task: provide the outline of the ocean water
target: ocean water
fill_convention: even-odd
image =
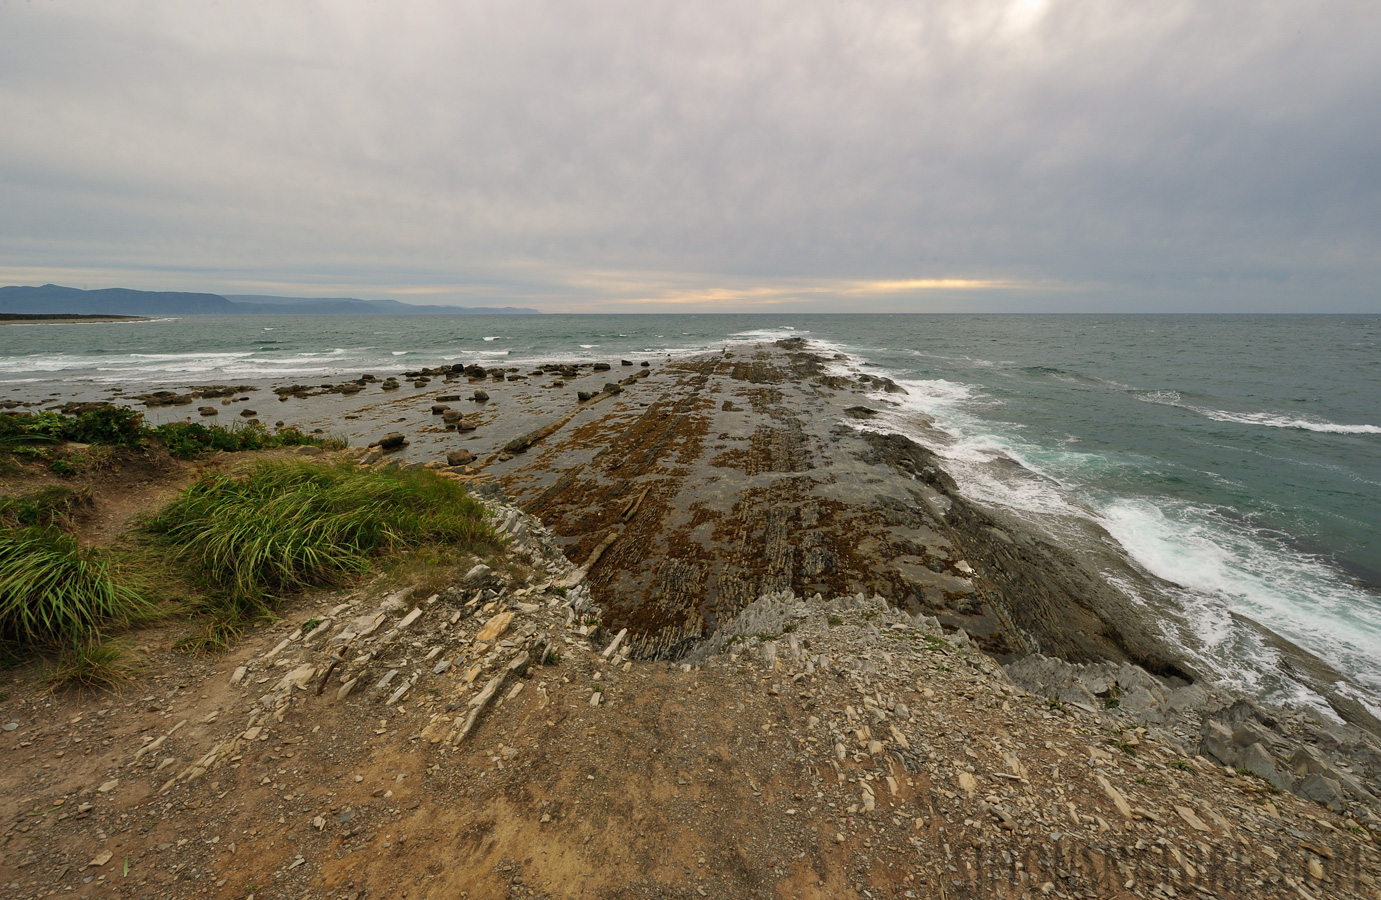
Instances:
[[[0,327],[0,399],[94,392],[108,385],[173,388],[199,384],[316,382],[370,371],[381,375],[446,362],[510,363],[661,358],[797,334],[850,357],[840,368],[891,375],[909,394],[877,396],[891,411],[871,425],[914,435],[940,452],[966,495],[1010,512],[1065,542],[1087,541],[1091,522],[1133,566],[1162,581],[1217,678],[1280,699],[1295,689],[1278,671],[1272,653],[1233,617],[1249,616],[1326,660],[1363,686],[1362,700],[1381,712],[1381,406],[1381,316],[997,316],[775,315],[570,316],[395,318],[274,317],[186,318],[131,324]]]

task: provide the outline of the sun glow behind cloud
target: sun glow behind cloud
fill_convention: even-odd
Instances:
[[[904,309],[909,298],[917,299],[916,312],[933,308],[924,295],[957,295],[1028,289],[1048,289],[1052,286],[1005,279],[979,278],[843,279],[792,279],[759,281],[736,284],[688,276],[645,276],[638,273],[584,273],[571,280],[580,292],[596,295],[585,311],[624,309],[631,307],[703,311],[792,309],[825,312],[860,312],[859,301],[879,301],[861,308]]]

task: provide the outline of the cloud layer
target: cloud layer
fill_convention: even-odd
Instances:
[[[1381,310],[1381,6],[1348,2],[1097,4],[1048,0],[876,3],[347,3],[0,4],[0,281],[393,297],[420,302],[520,302],[548,309],[1103,309]]]

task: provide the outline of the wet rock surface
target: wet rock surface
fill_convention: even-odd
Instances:
[[[487,468],[555,532],[572,561],[582,564],[603,542],[610,542],[588,574],[593,595],[629,633],[634,656],[675,659],[764,591],[879,594],[907,611],[935,616],[948,628],[963,627],[983,649],[1003,659],[1040,650],[1076,661],[1127,660],[1162,674],[1192,679],[1178,653],[1128,611],[1129,603],[1062,550],[964,501],[932,452],[906,438],[855,427],[861,397],[891,390],[884,378],[834,380],[825,360],[794,339],[779,346],[673,361],[638,386],[638,407],[625,402],[563,419],[511,441],[504,449],[516,458]],[[610,384],[605,397],[630,385]]]

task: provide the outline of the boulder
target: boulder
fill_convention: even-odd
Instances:
[[[468,465],[477,459],[476,455],[466,450],[457,450],[449,451],[446,456],[447,465],[452,466],[461,466]]]
[[[218,411],[215,407],[207,406],[198,407],[198,413],[204,417],[214,416],[218,415]]]
[[[1172,710],[1178,713],[1195,712],[1204,709],[1208,701],[1208,694],[1204,689],[1196,685],[1190,685],[1173,690],[1166,699],[1166,705]]]
[[[621,366],[633,366],[633,362],[624,358],[621,362]]]
[[[1308,776],[1295,788],[1298,794],[1336,811],[1341,810],[1343,801],[1343,792],[1340,784],[1335,780],[1316,773]]]
[[[610,395],[613,395],[621,393],[623,389],[619,384],[613,382],[604,384],[603,392]]]
[[[587,402],[593,395],[590,391],[584,390],[579,390],[577,393],[577,398],[579,403]]]
[[[464,419],[464,414],[458,410],[447,408],[442,414],[444,424],[451,425],[455,425]]]
[[[1226,766],[1236,767],[1241,759],[1241,751],[1233,739],[1233,732],[1219,722],[1211,720],[1205,723],[1205,730],[1200,746],[1200,753]]]
[[[431,405],[431,415],[443,415],[451,408],[444,404],[439,403]]]
[[[1152,693],[1144,687],[1138,686],[1119,697],[1118,709],[1122,712],[1131,715],[1135,715],[1149,710],[1156,705],[1156,699]]]
[[[473,397],[474,402],[483,403],[487,402],[489,399],[489,395],[485,391],[476,389],[474,392]]]
[[[385,451],[395,451],[409,444],[404,434],[399,432],[394,432],[384,435],[378,442],[378,447]]]
[[[1241,767],[1259,776],[1279,790],[1289,790],[1292,786],[1292,779],[1277,769],[1274,758],[1262,743],[1254,743],[1248,747],[1242,757]]]
[[[256,411],[247,408],[241,410],[240,415],[243,417],[248,418],[253,417],[258,415]]]

